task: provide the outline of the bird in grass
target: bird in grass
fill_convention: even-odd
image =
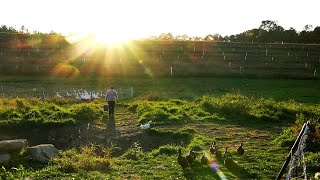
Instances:
[[[243,155],[244,154],[244,150],[242,146],[242,143],[240,143],[240,145],[237,149],[238,156],[239,155]]]
[[[178,159],[177,160],[179,164],[182,168],[184,168],[188,167],[188,161],[185,156],[184,158],[181,154],[181,149],[179,149],[178,152]]]
[[[149,129],[150,127],[150,123],[151,125],[152,121],[150,121],[146,124],[141,124],[140,127],[142,129]]]
[[[186,156],[186,158],[189,164],[195,163],[193,162],[196,160],[196,156],[197,154],[193,151],[192,147],[189,152]]]
[[[223,156],[224,158],[224,165],[227,167],[231,167],[233,163],[233,160],[229,152],[228,153],[228,149],[226,146],[225,151]]]
[[[217,148],[219,147],[215,146],[215,155],[217,159],[221,159],[223,155],[222,156],[222,152]]]
[[[223,158],[225,158],[229,156],[228,147],[225,147],[225,151],[223,155]]]
[[[216,153],[216,145],[215,140],[210,146],[209,150],[212,155],[215,155]]]
[[[61,98],[63,97],[58,93],[60,92],[56,92],[56,97]]]
[[[205,154],[205,152],[203,152],[203,154],[201,158],[201,162],[203,165],[207,165],[209,160],[208,159]]]

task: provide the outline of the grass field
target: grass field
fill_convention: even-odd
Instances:
[[[213,78],[205,77],[183,78],[174,77],[166,78],[85,78],[66,79],[35,77],[1,76],[2,94],[0,109],[0,139],[13,138],[27,138],[31,146],[40,143],[51,143],[61,150],[62,157],[55,159],[47,165],[19,160],[11,164],[19,169],[13,173],[8,166],[0,171],[0,177],[4,179],[28,177],[32,179],[185,179],[219,179],[225,176],[228,179],[274,179],[279,171],[303,123],[308,120],[312,121],[315,131],[310,137],[307,148],[308,175],[313,176],[314,172],[319,170],[319,150],[320,138],[319,133],[320,127],[317,119],[320,115],[319,94],[320,87],[317,80],[256,79],[252,78]],[[50,98],[40,101],[32,89],[41,87],[51,92],[67,90],[74,88],[82,88],[90,90],[104,90],[112,85],[117,88],[126,87],[134,87],[134,97],[130,99],[119,101],[116,108],[115,119],[110,119],[102,110],[103,100],[97,100],[93,102],[80,102],[70,99],[65,100],[56,98]],[[234,166],[224,166],[222,158],[217,158],[209,153],[209,145],[215,140],[220,151],[228,147],[234,162]],[[177,162],[177,152],[180,147],[184,156],[192,147],[199,155],[193,165],[185,169],[181,168]],[[200,160],[202,152],[206,153],[209,158],[219,166],[219,171],[212,170],[209,166],[201,164]],[[141,130],[139,125],[145,123],[150,120],[154,121],[150,130]],[[242,141],[246,153],[242,156],[237,155],[236,149]],[[22,91],[18,94],[24,98],[9,98],[10,91],[18,90]],[[19,156],[24,157],[23,151]]]
[[[102,47],[88,46],[88,44],[66,44],[62,45],[57,42],[48,46],[40,37],[39,41],[44,43],[28,45],[21,47],[19,38],[14,38],[7,43],[3,43],[0,49],[0,74],[50,75],[52,74],[62,77],[75,77],[81,74],[87,76],[93,74],[111,77],[130,77],[134,76],[139,77],[147,76],[152,77],[166,77],[171,75],[181,77],[254,77],[308,79],[319,79],[320,50],[320,46],[316,44],[287,44],[265,43],[237,43],[205,41],[135,41],[124,44],[118,47]]]
[[[52,96],[59,92],[71,91],[79,88],[98,91],[105,91],[108,87],[113,86],[116,88],[121,88],[134,87],[134,96],[139,99],[143,98],[151,100],[155,100],[175,98],[184,99],[193,99],[203,95],[222,95],[228,93],[240,93],[248,96],[273,98],[278,101],[283,101],[292,100],[305,103],[320,103],[319,95],[320,86],[318,80],[303,80],[281,79],[268,79],[246,78],[227,78],[203,77],[183,78],[179,77],[159,78],[103,78],[81,77],[74,79],[63,79],[54,77],[46,78],[35,76],[20,77],[18,76],[2,76],[0,80],[1,90],[1,95],[5,97],[9,97],[13,95],[24,97],[38,97],[42,94],[41,89]],[[38,92],[33,92],[34,87]]]

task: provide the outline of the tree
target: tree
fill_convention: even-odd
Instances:
[[[213,34],[209,34],[204,37],[203,40],[209,41],[212,40],[219,41],[223,40],[223,38],[220,34],[216,33],[215,34],[211,35]]]
[[[173,40],[174,38],[174,36],[170,33],[163,33],[159,35],[159,39],[164,40]]]
[[[265,30],[269,32],[270,31],[274,31],[278,28],[278,24],[277,21],[265,20],[263,21],[262,21],[260,26],[259,29],[261,29]]]
[[[182,35],[177,35],[175,38],[176,40],[180,40],[185,41],[189,39],[189,36],[186,34]]]
[[[312,39],[314,43],[320,43],[320,26],[316,26],[318,27],[314,28],[313,32],[311,33]]]
[[[289,30],[285,30],[283,34],[283,41],[292,43],[297,42],[298,35],[295,29],[291,27],[290,26]]]
[[[312,31],[313,26],[309,24],[308,24],[304,26],[304,30],[307,31]]]

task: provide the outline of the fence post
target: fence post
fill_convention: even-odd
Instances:
[[[296,137],[296,142],[295,140],[294,144],[291,149],[287,157],[285,162],[282,167],[276,179],[276,180],[280,180],[284,172],[290,161],[292,153],[296,150],[302,135],[307,125],[308,127],[309,123],[308,121],[306,124],[305,122],[297,138]]]

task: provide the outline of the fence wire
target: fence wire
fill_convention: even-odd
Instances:
[[[304,151],[306,147],[306,142],[309,132],[310,132],[309,127],[307,125],[301,137],[299,144],[295,153],[290,156],[292,157],[291,159],[287,176],[286,175],[286,180],[296,179],[300,179],[302,178],[306,180],[307,180],[307,171],[306,164],[304,160]]]

